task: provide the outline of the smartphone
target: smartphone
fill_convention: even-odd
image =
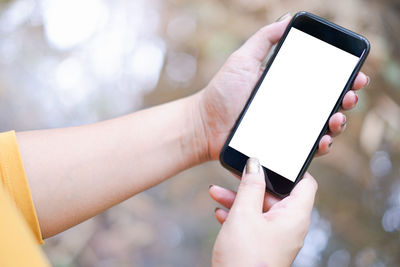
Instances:
[[[303,176],[318,148],[319,141],[327,131],[329,118],[339,109],[345,93],[349,90],[368,54],[370,49],[370,45],[367,39],[362,36],[308,12],[299,12],[292,19],[275,49],[262,75],[234,126],[220,154],[220,160],[223,166],[241,176],[248,157],[255,157],[259,160],[264,170],[266,183],[266,190],[281,198],[287,196]]]

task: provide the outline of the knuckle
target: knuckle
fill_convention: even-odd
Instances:
[[[308,175],[308,178],[306,180],[309,184],[311,188],[314,188],[312,189],[316,192],[318,189],[318,184],[314,178],[310,175]]]
[[[255,177],[247,177],[247,179],[243,179],[241,183],[241,186],[244,187],[250,187],[260,189],[265,189],[265,181],[263,179]]]
[[[271,24],[267,25],[266,25],[261,28],[257,31],[257,34],[266,35],[270,34]]]
[[[242,56],[241,51],[242,50],[238,49],[236,50],[228,57],[227,62],[229,63],[233,63],[240,62],[242,60]]]
[[[237,222],[241,220],[242,217],[243,219],[243,215],[248,215],[250,213],[248,209],[243,207],[242,205],[238,205],[231,209],[233,210],[231,217],[233,222]]]

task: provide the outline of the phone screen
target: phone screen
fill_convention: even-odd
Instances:
[[[262,165],[291,181],[295,181],[336,103],[339,98],[360,58],[308,34],[296,28],[292,27],[274,60],[229,144],[229,146],[250,157],[257,157]]]

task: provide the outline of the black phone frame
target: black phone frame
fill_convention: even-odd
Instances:
[[[247,110],[256,94],[268,71],[292,27],[296,28],[317,38],[352,54],[359,57],[359,61],[353,71],[335,105],[305,161],[295,181],[293,182],[286,178],[263,166],[266,184],[266,190],[279,198],[283,198],[290,194],[295,185],[301,180],[318,148],[319,142],[328,129],[329,118],[339,109],[345,94],[350,89],[368,54],[370,49],[370,43],[366,38],[360,35],[308,12],[302,11],[295,14],[277,45],[266,66],[264,71],[252,92],[245,106],[237,120],[220,153],[219,160],[223,166],[237,175],[241,176],[248,157],[235,149],[229,146],[230,142]]]

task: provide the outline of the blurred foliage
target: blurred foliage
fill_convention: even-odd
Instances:
[[[371,53],[363,69],[371,78],[370,86],[359,92],[359,106],[347,114],[348,125],[345,133],[336,139],[331,155],[313,160],[310,171],[319,181],[319,190],[310,228],[304,247],[295,262],[294,266],[399,266],[400,196],[400,1],[396,0],[290,0],[286,1],[270,0],[163,0],[83,0],[17,0],[0,2],[0,108],[1,130],[15,129],[19,130],[70,126],[105,119],[192,94],[205,86],[230,54],[258,29],[289,11],[293,14],[301,10],[310,11],[364,35],[371,41]],[[151,190],[142,193],[98,216],[47,241],[44,250],[55,266],[207,266],[210,262],[212,246],[219,227],[213,213],[215,205],[208,196],[208,184],[217,184],[235,189],[237,181],[215,161],[184,172]]]

